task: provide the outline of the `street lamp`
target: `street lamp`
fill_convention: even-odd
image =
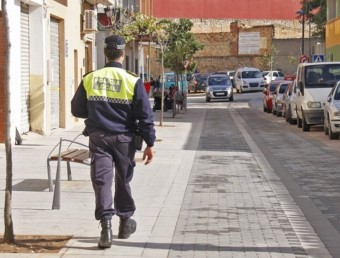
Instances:
[[[302,42],[301,51],[301,55],[304,55],[304,37],[305,31],[304,33],[305,29],[305,14],[303,10],[300,10],[296,12],[299,16],[302,16]]]

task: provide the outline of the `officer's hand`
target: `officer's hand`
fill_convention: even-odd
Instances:
[[[145,165],[149,164],[152,160],[154,155],[154,151],[152,147],[146,147],[143,154],[143,162],[145,162]]]

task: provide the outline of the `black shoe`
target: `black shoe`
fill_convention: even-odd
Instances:
[[[112,242],[112,230],[111,219],[105,219],[101,220],[101,226],[102,228],[101,235],[100,239],[98,243],[98,247],[102,249],[107,248],[111,248]]]
[[[133,234],[136,230],[136,221],[130,218],[122,219],[121,217],[120,221],[119,228],[118,238],[121,239],[125,239],[129,238],[131,234]]]

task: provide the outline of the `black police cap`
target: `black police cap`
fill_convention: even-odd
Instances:
[[[125,48],[125,40],[121,36],[113,35],[106,38],[105,41],[106,46],[115,49],[120,50],[124,50]]]

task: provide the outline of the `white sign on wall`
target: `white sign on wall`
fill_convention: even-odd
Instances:
[[[243,54],[260,54],[260,32],[240,32],[239,35],[239,41],[238,54],[242,55]]]

